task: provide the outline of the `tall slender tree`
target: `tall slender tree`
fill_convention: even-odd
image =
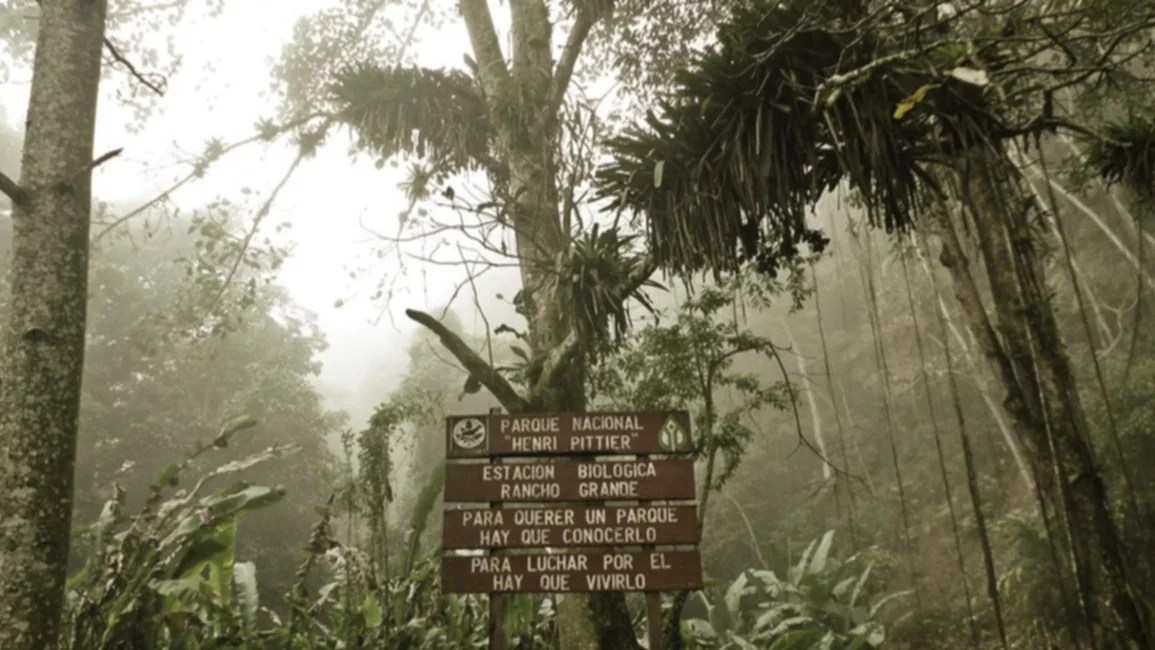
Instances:
[[[53,648],[63,596],[70,535],[77,430],[85,336],[89,232],[95,123],[107,0],[60,0],[41,4],[20,183],[0,174],[0,188],[13,202],[13,254],[10,303],[0,360],[0,499],[0,646],[14,650]]]

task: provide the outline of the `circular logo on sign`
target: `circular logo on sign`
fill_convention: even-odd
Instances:
[[[458,447],[465,449],[472,449],[480,445],[486,439],[486,424],[481,419],[475,418],[465,418],[456,422],[453,427],[451,432],[452,440]]]

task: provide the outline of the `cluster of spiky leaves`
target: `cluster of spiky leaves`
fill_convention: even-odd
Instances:
[[[1110,124],[1104,128],[1104,139],[1093,141],[1088,150],[1088,163],[1109,183],[1120,183],[1145,198],[1155,198],[1155,116],[1138,116],[1129,121]]]
[[[603,351],[612,348],[622,341],[630,330],[631,321],[628,309],[628,299],[634,299],[652,313],[654,307],[643,288],[663,288],[656,282],[648,279],[638,285],[638,276],[642,274],[645,259],[631,250],[637,236],[624,236],[615,228],[601,229],[596,223],[590,230],[579,237],[562,260],[558,273],[559,290],[564,303],[570,306],[572,318],[582,340],[595,342],[597,350]]]
[[[370,150],[385,158],[403,153],[429,159],[437,168],[455,170],[476,169],[487,156],[491,132],[486,105],[470,77],[462,72],[400,66],[386,67],[365,63],[349,67],[339,73],[331,87],[332,96],[338,107],[338,119],[358,134],[360,148]]]
[[[831,76],[869,63],[878,48],[871,40],[840,32],[846,21],[832,12],[828,23],[821,25],[805,9],[788,3],[772,8],[763,3],[739,10],[719,31],[719,43],[703,55],[692,68],[677,76],[677,96],[647,117],[646,124],[609,143],[617,160],[600,173],[603,191],[617,206],[649,215],[651,247],[658,259],[676,270],[693,270],[706,266],[735,270],[741,262],[760,257],[773,269],[775,258],[793,256],[804,242],[821,248],[821,238],[805,224],[807,208],[848,173],[861,187],[873,190],[895,226],[904,225],[901,216],[913,202],[915,161],[910,140],[892,117],[893,105],[918,87],[877,73],[859,81],[855,89],[830,100],[828,111],[815,106],[815,97]],[[859,135],[831,143],[831,125],[839,121],[856,129],[836,129]],[[774,242],[777,250],[762,250],[762,242]]]
[[[1031,57],[1048,48],[1055,32],[1090,42],[1092,30],[1072,36],[1086,20],[1061,12],[1024,19],[1016,28],[1030,31],[1023,47],[987,25],[1001,21],[994,7],[975,2],[962,10],[943,12],[932,3],[861,2],[850,0],[776,2],[757,0],[739,5],[718,31],[717,42],[676,78],[674,95],[636,127],[608,143],[615,160],[599,171],[599,190],[613,208],[647,216],[650,247],[661,265],[681,273],[704,268],[731,271],[752,260],[769,273],[807,248],[822,249],[825,239],[807,225],[807,213],[821,194],[844,184],[860,197],[872,224],[892,231],[907,228],[939,189],[933,170],[974,146],[996,146],[1001,139],[1041,131],[1055,124],[1035,102],[1047,98],[1043,89],[1078,83],[1067,67],[1037,73]]]

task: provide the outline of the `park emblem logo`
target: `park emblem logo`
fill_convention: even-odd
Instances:
[[[690,438],[688,433],[674,417],[669,417],[659,432],[659,446],[665,451],[672,452],[686,450],[690,445]]]
[[[451,439],[454,445],[460,449],[474,451],[482,451],[482,446],[487,440],[487,423],[482,418],[467,417],[457,421],[452,425],[451,434]]]

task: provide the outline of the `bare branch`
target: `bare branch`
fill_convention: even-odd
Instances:
[[[498,92],[498,88],[508,80],[509,74],[489,10],[487,0],[459,0],[459,7],[467,27],[473,51],[478,60],[478,72],[483,86],[491,101]]]
[[[414,309],[408,309],[404,312],[408,318],[422,325],[437,335],[445,348],[461,363],[463,367],[494,395],[508,412],[513,413],[525,412],[528,408],[528,403],[513,387],[504,376],[499,373],[456,334],[431,315]]]
[[[107,37],[104,40],[104,44],[112,56],[114,60],[123,65],[132,77],[137,79],[140,83],[160,96],[164,96],[165,92],[161,86],[167,83],[163,76],[157,75],[151,75],[159,78],[160,84],[149,79],[134,66]]]
[[[123,148],[118,148],[107,152],[96,159],[90,164],[89,169],[94,169],[98,167],[109,160],[118,156],[123,152]]]
[[[589,11],[578,10],[574,24],[571,29],[554,73],[551,106],[556,110],[562,103],[575,67],[589,33],[595,22],[594,18]]]
[[[546,355],[542,365],[541,375],[538,384],[544,386],[551,386],[556,384],[561,374],[569,369],[572,363],[576,362],[581,348],[581,341],[576,330],[572,328],[562,343],[550,350]]]
[[[13,203],[18,205],[24,203],[27,199],[27,193],[20,185],[2,172],[0,172],[0,191],[11,199]]]
[[[252,225],[242,242],[233,264],[214,297],[205,310],[206,318],[214,311],[229,288],[239,269],[262,222],[268,215],[275,200],[306,155],[305,151],[301,149],[281,179],[271,192],[254,218]]]

